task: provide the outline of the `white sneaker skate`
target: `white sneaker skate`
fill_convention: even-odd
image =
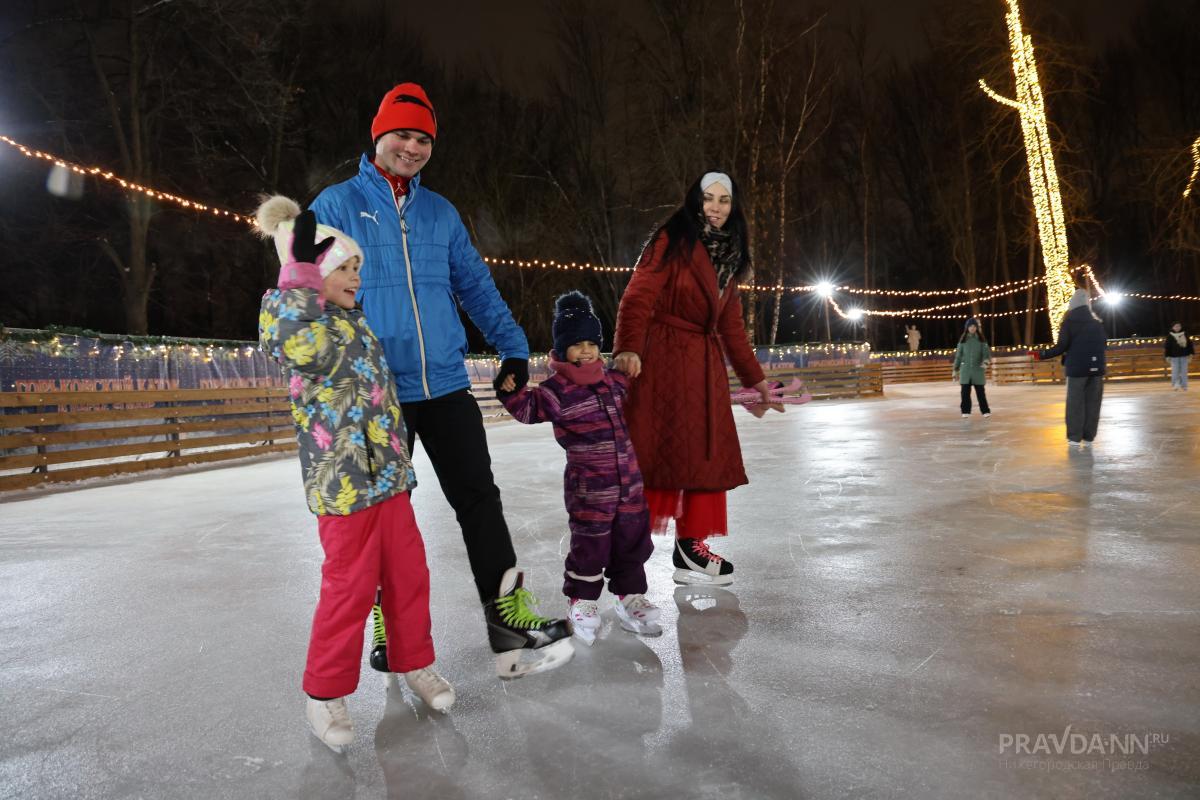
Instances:
[[[572,598],[569,605],[569,618],[572,623],[574,636],[590,646],[594,643],[602,623],[599,613],[597,601]]]
[[[633,633],[640,635],[654,637],[661,635],[663,631],[657,620],[661,617],[661,610],[647,600],[643,594],[631,594],[614,598],[614,607],[622,628]]]
[[[354,736],[353,726],[343,697],[325,701],[308,698],[305,716],[314,735],[334,752],[341,753],[353,742]]]
[[[409,688],[431,709],[446,713],[457,699],[452,685],[436,672],[432,666],[404,673],[404,679]]]

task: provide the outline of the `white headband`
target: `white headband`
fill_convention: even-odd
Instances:
[[[733,191],[732,179],[727,174],[720,172],[708,172],[700,179],[700,187],[702,192],[706,190],[714,184],[718,183],[722,185],[729,193],[732,197]]]

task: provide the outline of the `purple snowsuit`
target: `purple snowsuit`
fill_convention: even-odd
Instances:
[[[574,599],[599,600],[605,576],[611,593],[618,595],[645,593],[647,586],[644,565],[653,550],[642,478],[622,410],[628,386],[624,374],[605,369],[600,361],[580,366],[551,359],[552,375],[535,388],[526,387],[514,394],[500,394],[501,401],[514,418],[526,425],[550,421],[559,444],[567,451],[564,494],[571,533],[571,549],[565,561],[563,594]]]

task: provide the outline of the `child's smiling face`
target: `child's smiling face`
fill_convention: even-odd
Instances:
[[[361,260],[355,255],[346,261],[324,278],[321,294],[325,300],[347,310],[352,310],[356,304],[355,295],[362,282],[359,273],[361,266]]]
[[[566,361],[573,363],[584,364],[591,363],[600,359],[600,348],[596,343],[589,340],[584,340],[568,347],[565,356]]]

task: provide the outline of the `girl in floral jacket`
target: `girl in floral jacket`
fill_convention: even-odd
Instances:
[[[336,751],[353,741],[353,729],[344,698],[358,687],[365,621],[381,586],[387,628],[389,665],[429,707],[445,712],[456,700],[452,686],[435,672],[429,605],[429,575],[422,541],[407,494],[416,482],[404,439],[401,412],[380,345],[355,302],[363,254],[355,241],[336,229],[317,225],[315,216],[284,196],[267,200],[256,213],[261,232],[273,238],[282,264],[277,287],[264,295],[259,320],[260,345],[290,371],[290,395],[308,506],[318,518],[318,531],[325,554],[320,592],[314,618],[302,688],[309,695],[306,716],[315,735]]]
[[[614,609],[624,629],[644,635],[658,635],[660,610],[643,596],[648,586],[644,566],[653,549],[642,477],[622,411],[628,385],[624,375],[605,369],[601,358],[602,328],[589,299],[575,290],[558,298],[552,328],[554,339],[550,377],[535,388],[525,387],[514,394],[515,382],[510,375],[497,392],[502,402],[516,420],[528,424],[551,421],[557,441],[566,450],[565,495],[571,533],[570,551],[564,564],[564,588],[576,637],[591,645],[600,626],[598,603],[606,577],[610,592],[615,596]]]

